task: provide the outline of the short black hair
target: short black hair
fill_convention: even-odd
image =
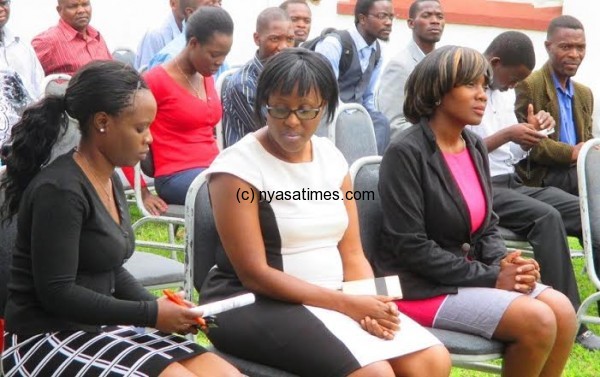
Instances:
[[[284,95],[292,94],[295,90],[299,96],[307,95],[311,90],[315,90],[321,97],[327,109],[327,122],[332,121],[338,104],[339,91],[336,77],[330,64],[321,54],[302,48],[287,48],[272,57],[265,63],[264,68],[259,77],[256,90],[255,115],[260,123],[258,124],[264,125],[266,121],[262,109],[267,103],[271,95],[276,93]]]
[[[231,36],[233,33],[233,21],[229,13],[222,8],[210,6],[202,6],[195,11],[189,18],[186,24],[186,33],[185,35],[187,43],[193,36],[201,44],[207,43],[212,38],[215,33],[220,33]]]
[[[434,50],[418,63],[408,78],[405,89],[404,115],[412,123],[419,123],[421,118],[429,118],[435,113],[436,109],[443,97],[455,87],[465,85],[476,80],[483,75],[487,84],[492,80],[492,69],[486,58],[476,50],[466,47],[449,45]]]
[[[420,8],[420,3],[427,2],[435,2],[440,3],[440,1],[438,0],[416,0],[409,6],[408,17],[413,20],[416,16]]]
[[[500,34],[496,37],[494,39],[487,48],[484,53],[488,58],[495,57],[499,57],[503,66],[516,66],[525,65],[529,70],[533,70],[535,66],[535,53],[532,41],[526,34],[518,31],[507,31]]]
[[[306,0],[287,0],[285,1],[279,5],[279,8],[285,11],[287,11],[288,6],[291,4],[303,4],[307,6],[308,8],[308,4]]]
[[[387,1],[391,2],[391,0],[357,0],[355,7],[354,13],[355,17],[355,24],[359,24],[359,15],[366,15],[370,12],[369,11],[375,2],[382,1]]]
[[[256,23],[256,32],[261,33],[266,30],[269,26],[271,22],[276,21],[290,21],[288,14],[284,10],[279,7],[268,7],[259,13]]]
[[[583,24],[576,18],[572,16],[566,15],[561,15],[551,20],[547,30],[547,40],[549,40],[556,31],[557,29],[562,28],[568,28],[576,30],[584,30]]]

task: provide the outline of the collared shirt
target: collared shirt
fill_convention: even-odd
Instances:
[[[222,122],[225,135],[225,147],[233,145],[247,134],[257,130],[261,126],[257,124],[254,114],[254,106],[256,95],[258,77],[263,69],[263,65],[256,53],[253,59],[246,63],[239,71],[232,75],[223,92],[221,100],[223,104],[223,117]]]
[[[315,51],[320,53],[325,56],[331,65],[337,78],[339,78],[339,65],[342,52],[342,46],[340,41],[334,36],[327,36],[315,47]],[[372,53],[375,53],[377,44],[376,41],[369,46],[355,26],[348,30],[356,48],[361,68],[363,72],[367,69],[370,59]],[[374,94],[375,86],[381,70],[381,57],[380,60],[373,70],[369,83],[363,97],[363,105],[370,112],[376,111],[374,103]]]
[[[568,77],[566,84],[566,90],[562,88],[554,72],[551,75],[556,91],[560,114],[559,141],[572,145],[577,145],[577,136],[573,116],[572,102],[574,93],[573,82]]]
[[[25,43],[17,36],[11,32],[8,28],[4,27],[0,32],[4,32],[4,37],[2,42],[0,42],[0,70],[4,71],[9,70],[16,72],[20,77],[27,90],[32,98],[36,98],[40,96],[42,90],[41,85],[44,78],[44,72],[40,63],[34,51],[29,44]]]
[[[103,38],[97,30],[88,25],[87,28],[87,38],[80,32],[73,28],[60,18],[58,25],[47,30],[39,34],[32,40],[32,44],[46,75],[57,73],[64,73],[72,75],[81,67],[93,60],[112,60],[112,57]]]
[[[470,126],[466,127],[484,139],[509,126],[519,123],[514,112],[515,95],[515,91],[511,89],[504,92],[488,89],[486,92],[488,100],[482,120],[480,125]],[[490,174],[492,177],[506,174],[513,174],[515,171],[514,165],[526,156],[527,152],[522,149],[517,143],[509,142],[500,146],[496,149],[488,152],[488,156],[490,164]]]
[[[148,70],[156,66],[167,62],[171,60],[176,56],[186,47],[187,43],[185,35],[185,24],[184,24],[182,32],[172,40],[168,43],[156,54],[151,58],[148,64]],[[215,80],[224,72],[229,69],[229,66],[225,61],[219,68],[217,72],[214,76]]]
[[[164,47],[171,41],[182,33],[179,28],[172,12],[171,12],[160,27],[149,30],[145,33],[138,46],[135,65],[135,69],[139,69],[148,64],[151,59]]]

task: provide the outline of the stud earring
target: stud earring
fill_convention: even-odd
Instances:
[[[435,103],[436,106],[439,106],[441,104],[441,100],[437,100]]]
[[[98,130],[102,133],[106,132],[105,131],[105,128],[101,128]]]

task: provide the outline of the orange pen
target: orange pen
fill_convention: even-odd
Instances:
[[[172,291],[168,289],[164,289],[163,292],[166,297],[171,301],[181,306],[188,308],[188,306],[181,297]],[[206,323],[204,319],[200,317],[196,317],[196,321],[200,327],[206,327]]]

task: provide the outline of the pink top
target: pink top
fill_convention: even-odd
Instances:
[[[458,185],[467,205],[470,214],[471,222],[471,234],[475,231],[483,224],[486,213],[486,201],[480,181],[479,176],[472,159],[466,147],[462,152],[454,154],[452,153],[442,153],[453,176]],[[421,325],[431,327],[435,319],[437,313],[447,295],[442,295],[421,300],[400,300],[395,302],[399,310],[413,319]]]
[[[110,53],[104,40],[99,32],[91,26],[87,26],[87,37],[73,28],[60,18],[58,25],[47,30],[34,37],[31,43],[43,68],[46,75],[57,73],[64,73],[72,75],[81,67],[91,61],[96,60],[112,60],[112,56]]]
[[[470,155],[466,147],[462,152],[454,154],[452,153],[443,153],[444,157],[451,172],[460,189],[469,211],[471,222],[471,233],[475,232],[483,224],[486,213],[486,201],[476,168]]]

